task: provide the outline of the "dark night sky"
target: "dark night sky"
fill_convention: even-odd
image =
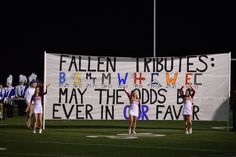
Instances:
[[[37,73],[40,80],[43,78],[43,55],[45,50],[51,53],[69,53],[85,55],[114,56],[135,56],[144,57],[153,56],[153,0],[139,0],[126,2],[127,1],[92,1],[72,3],[67,2],[48,4],[50,3],[38,4],[9,4],[1,5],[1,15],[3,18],[1,24],[2,31],[0,48],[1,56],[1,70],[0,81],[5,83],[6,78],[9,74],[13,74],[13,82],[18,84],[18,76],[22,73],[28,76],[33,72]],[[221,53],[232,52],[232,57],[236,58],[235,31],[235,20],[236,10],[232,2],[226,1],[210,1],[207,3],[203,1],[180,2],[164,0],[157,0],[157,41],[156,45],[157,49],[157,56],[174,56],[195,54]]]

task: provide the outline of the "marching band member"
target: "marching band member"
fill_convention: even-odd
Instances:
[[[25,97],[25,92],[27,88],[26,83],[27,83],[27,79],[26,76],[25,76],[21,74],[19,76],[19,86],[18,84],[15,88],[16,98],[15,103],[17,104],[18,108],[18,115],[20,116],[24,116],[25,114],[25,110],[27,105],[26,102],[24,95]]]
[[[5,92],[2,84],[0,84],[0,119],[4,119],[5,114],[4,110],[5,112],[4,107],[3,101],[4,99],[4,92]]]
[[[28,128],[31,128],[31,120],[33,116],[32,117],[33,113],[33,104],[31,104],[35,102],[32,101],[31,103],[32,96],[34,95],[36,86],[37,86],[37,75],[33,73],[29,76],[28,80],[29,78],[29,86],[26,90],[25,94],[26,104],[27,102],[27,107],[25,111],[27,114],[26,124]]]
[[[13,117],[13,99],[15,96],[15,90],[13,86],[12,85],[13,77],[14,76],[10,75],[9,76],[7,79],[6,83],[7,87],[5,87],[4,102],[4,107],[6,107],[7,111],[7,117]]]

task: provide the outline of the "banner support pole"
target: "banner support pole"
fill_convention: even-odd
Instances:
[[[229,100],[228,98],[229,103],[228,110],[229,108],[229,113],[227,125],[227,131],[229,131],[230,125],[229,127],[230,123],[229,125],[230,121],[230,106],[231,100],[230,102],[231,96],[231,52],[229,52]]]
[[[153,28],[153,57],[156,57],[156,0],[154,0],[154,5],[153,10],[154,8],[153,13],[154,13],[153,16],[153,25],[154,23]]]
[[[46,59],[46,54],[47,56],[46,51],[44,51],[44,89],[46,89],[46,82],[47,84],[46,75],[46,64],[47,66],[46,62],[47,64]],[[44,109],[46,108],[45,105],[46,107],[45,101],[46,97],[45,99],[46,95],[44,95],[43,98],[43,130],[45,130],[45,124],[46,126],[45,122],[46,124],[45,117],[46,114],[45,113],[46,110]]]

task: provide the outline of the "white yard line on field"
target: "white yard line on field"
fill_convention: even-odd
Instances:
[[[80,156],[76,155],[77,156],[72,155],[58,154],[45,154],[39,153],[41,154],[37,153],[15,153],[5,152],[7,153],[3,152],[5,153],[0,153],[0,155],[5,155],[10,156],[8,155],[13,156],[29,156],[44,157],[90,157],[88,156],[82,156],[78,155]]]
[[[132,148],[136,148],[151,149],[155,149],[172,150],[189,151],[193,151],[210,152],[228,153],[236,153],[236,151],[222,150],[216,149],[218,150],[210,149],[192,148],[174,147],[168,147],[162,146],[164,147],[158,146],[148,146],[142,145],[144,146],[125,145],[124,144],[120,145],[108,144],[104,144],[86,143],[72,142],[68,142],[50,141],[26,141],[8,140],[4,140],[0,142],[2,143],[6,142],[13,143],[11,142],[20,143],[24,143],[41,144],[50,144],[67,145],[75,145],[88,146],[92,146],[109,147]]]
[[[1,148],[0,146],[0,151],[3,151],[8,149],[6,148]]]

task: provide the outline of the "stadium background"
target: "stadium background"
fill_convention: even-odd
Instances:
[[[105,1],[83,2],[74,3],[70,2],[66,2],[29,4],[3,4],[4,8],[0,11],[3,16],[1,30],[2,30],[0,50],[2,55],[2,59],[0,63],[1,71],[0,82],[5,83],[7,75],[11,74],[14,76],[13,81],[14,85],[18,83],[18,77],[20,73],[24,74],[28,76],[33,72],[37,73],[40,80],[43,78],[43,54],[45,50],[51,53],[68,53],[86,55],[111,56],[124,56],[148,57],[153,56],[153,1],[139,1]],[[183,1],[179,2],[173,1],[165,1],[157,0],[156,19],[156,56],[177,56],[216,53],[232,53],[232,57],[236,58],[235,53],[236,47],[234,43],[235,31],[235,9],[230,1],[225,2],[221,1],[210,2],[202,1],[193,2]],[[232,88],[236,88],[233,80],[232,83]],[[232,69],[234,69],[236,63],[232,63]],[[232,71],[232,81],[235,75]]]
[[[126,1],[86,1],[73,3],[68,1],[24,3],[20,2],[1,2],[1,40],[0,49],[1,55],[0,68],[0,82],[5,84],[8,74],[13,74],[13,85],[17,85],[19,73],[29,76],[34,71],[38,76],[39,80],[43,80],[43,56],[45,51],[52,53],[71,53],[84,55],[138,57],[148,57],[153,56],[153,1],[144,0]],[[227,122],[204,122],[194,121],[194,132],[190,137],[183,134],[183,121],[139,121],[137,129],[141,133],[137,139],[126,140],[122,139],[114,139],[120,134],[127,133],[127,121],[47,121],[47,128],[41,135],[32,133],[31,129],[25,128],[25,117],[15,117],[0,121],[0,156],[49,156],[53,157],[98,156],[149,156],[235,156],[236,137],[235,132],[228,132],[225,128]],[[236,11],[232,1],[181,1],[157,0],[156,56],[179,56],[216,53],[232,53],[232,58],[236,58],[235,33],[235,19]],[[236,65],[235,60],[232,64],[232,90],[236,87],[234,70]],[[151,134],[156,135],[167,135],[163,137],[148,136]],[[101,136],[96,138],[93,136]]]

